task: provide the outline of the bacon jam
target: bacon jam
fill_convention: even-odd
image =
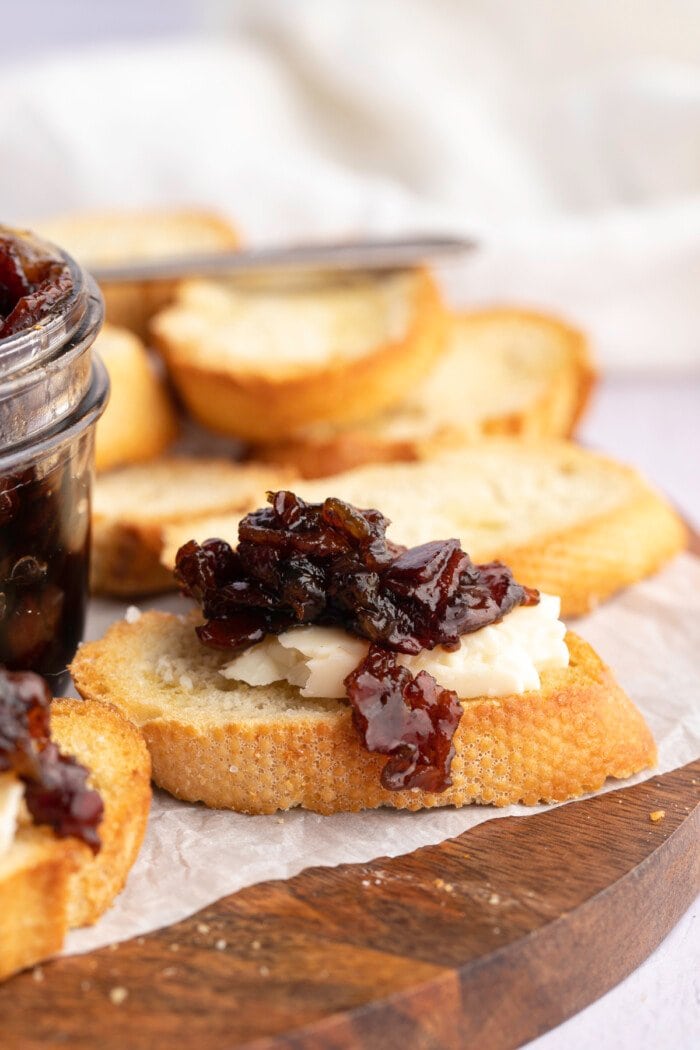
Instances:
[[[89,509],[90,472],[86,465],[80,466],[76,456],[65,456],[52,468],[33,466],[0,478],[0,663],[11,669],[31,668],[43,675],[60,676],[73,655],[82,636],[88,583]]]
[[[344,680],[355,726],[366,748],[390,756],[381,776],[383,787],[393,790],[418,787],[439,793],[449,787],[454,735],[462,712],[456,693],[443,689],[426,671],[414,677],[395,661],[394,653],[414,654],[438,646],[451,650],[459,649],[461,636],[497,622],[518,605],[537,604],[539,593],[515,582],[510,569],[498,562],[476,566],[455,539],[430,542],[408,549],[385,539],[389,522],[377,509],[361,510],[334,497],[311,505],[287,490],[268,494],[269,505],[246,516],[240,523],[237,549],[220,539],[186,543],[177,553],[175,575],[184,592],[198,602],[207,621],[195,629],[204,645],[235,652],[303,623],[340,627],[372,643],[367,658]]]
[[[88,770],[73,757],[62,754],[50,737],[50,693],[42,678],[30,672],[9,672],[0,667],[0,773],[13,772],[25,785],[25,804],[35,824],[50,826],[58,837],[78,837],[96,853],[101,846],[97,829],[103,817],[103,804],[99,793],[87,786]]]
[[[69,267],[64,260],[51,254],[45,246],[40,246],[27,237],[17,237],[2,228],[0,232],[0,339],[19,333],[41,322],[62,302],[67,299],[74,287]]]

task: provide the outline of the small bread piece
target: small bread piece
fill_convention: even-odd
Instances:
[[[191,414],[200,422],[224,434],[262,443],[277,441],[312,422],[328,420],[341,424],[365,419],[405,396],[430,370],[445,346],[445,315],[437,285],[426,269],[398,273],[334,278],[277,289],[252,286],[244,288],[208,281],[188,281],[181,284],[175,304],[155,317],[151,329],[155,345],[162,353],[174,383]]]
[[[160,563],[164,532],[166,526],[212,514],[246,512],[265,502],[265,490],[289,484],[289,475],[269,467],[242,464],[222,459],[183,457],[171,457],[127,467],[101,475],[96,479],[93,506],[92,589],[96,593],[126,596],[141,595],[174,588],[173,574]]]
[[[303,477],[314,478],[344,471],[371,462],[416,461],[444,447],[454,447],[488,434],[520,434],[536,437],[570,437],[588,399],[596,376],[584,334],[554,316],[504,307],[449,316],[447,348],[427,377],[415,385],[404,400],[361,426],[340,427],[327,423],[306,427],[291,439],[255,450],[255,454],[266,461],[295,467]]]
[[[489,438],[457,451],[446,452],[417,463],[368,466],[321,480],[293,483],[294,492],[311,502],[319,502],[332,494],[359,507],[378,507],[392,523],[387,534],[396,542],[411,546],[437,539],[458,538],[475,562],[486,562],[498,557],[512,568],[517,581],[561,597],[563,616],[581,615],[618,590],[651,574],[686,545],[686,532],[678,516],[635,470],[568,442]],[[172,568],[178,547],[188,540],[219,536],[235,543],[239,515],[183,523],[166,531],[162,561]]]
[[[411,810],[444,805],[460,806],[473,802],[499,805],[561,801],[601,787],[607,777],[624,778],[655,763],[656,749],[645,721],[592,649],[577,636],[569,633],[570,667],[541,673],[541,690],[499,698],[462,701],[464,712],[454,739],[456,751],[451,770],[453,785],[441,794],[412,790],[392,792],[381,787],[379,775],[386,758],[364,750],[352,725],[350,706],[342,701],[305,699],[288,684],[254,687],[222,678],[217,672],[232,656],[203,647],[194,632],[195,619],[148,611],[136,623],[116,622],[102,640],[82,646],[71,669],[81,695],[110,701],[140,725],[152,755],[154,782],[179,798],[249,813],[268,813],[300,806],[325,814],[387,805]]]
[[[217,213],[203,209],[175,209],[171,210],[128,210],[109,212],[83,212],[58,217],[36,224],[42,235],[65,249],[88,269],[94,266],[234,249],[239,246],[239,235],[229,221]],[[175,279],[147,282],[103,283],[101,288],[105,301],[107,321],[130,329],[141,337],[146,339],[149,319],[172,300],[178,283]]]
[[[21,826],[9,851],[0,858],[0,979],[60,951],[67,928],[93,923],[106,910],[123,887],[144,837],[151,797],[150,758],[142,737],[134,725],[111,706],[75,700],[56,700],[51,709],[51,735],[63,752],[74,756],[90,769],[89,784],[101,793],[106,811],[99,832],[103,846],[97,856],[76,839],[58,839],[49,828],[26,824]]]
[[[107,368],[110,380],[110,396],[107,408],[97,424],[95,454],[97,471],[104,471],[127,464],[146,461],[161,455],[177,437],[178,427],[176,413],[163,381],[158,376],[141,340],[126,329],[107,324],[102,330],[94,346]]]

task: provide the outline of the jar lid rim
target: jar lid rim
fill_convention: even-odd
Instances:
[[[64,261],[70,270],[72,285],[70,292],[45,319],[28,328],[4,337],[0,333],[0,384],[12,380],[21,374],[46,364],[58,350],[69,341],[81,323],[88,307],[88,300],[92,291],[92,280],[74,259],[60,247],[31,234],[35,242],[41,244]],[[17,236],[21,241],[21,231],[17,231]]]

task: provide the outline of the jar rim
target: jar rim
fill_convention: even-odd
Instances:
[[[47,317],[28,328],[4,337],[0,334],[0,386],[28,371],[33,370],[50,360],[54,353],[70,340],[80,325],[88,308],[88,301],[95,288],[91,278],[70,255],[58,246],[38,237],[29,231],[22,231],[0,226],[0,232],[7,231],[19,241],[24,241],[46,249],[46,253],[63,261],[69,269],[72,287],[68,295],[51,310]]]
[[[26,468],[49,452],[58,450],[62,445],[67,444],[97,421],[104,411],[108,401],[110,384],[106,367],[97,354],[93,352],[89,386],[86,394],[73,413],[60,421],[47,431],[21,444],[14,445],[4,454],[0,449],[0,474],[7,473],[18,467]]]
[[[69,269],[72,285],[65,299],[55,305],[41,321],[25,330],[0,339],[0,463],[31,442],[40,442],[51,435],[57,425],[67,426],[87,396],[91,381],[91,348],[104,320],[104,306],[101,294],[93,278],[67,253],[30,233],[0,226],[0,230],[54,259],[63,261]]]

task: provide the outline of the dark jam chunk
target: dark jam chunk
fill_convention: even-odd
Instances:
[[[50,694],[43,680],[30,672],[9,672],[0,667],[0,772],[13,772],[25,784],[25,802],[34,822],[40,825],[49,825],[58,837],[79,837],[96,853],[101,846],[97,830],[103,816],[103,804],[99,794],[87,786],[88,770],[71,757],[62,754],[50,738]]]
[[[268,494],[269,506],[248,515],[240,523],[237,550],[221,539],[187,543],[177,553],[175,574],[184,591],[199,603],[207,622],[196,629],[201,641],[210,647],[237,651],[302,623],[338,626],[373,643],[367,660],[345,681],[357,728],[367,748],[391,755],[381,781],[388,788],[420,787],[437,792],[448,786],[453,734],[459,719],[457,698],[424,672],[414,678],[391,657],[394,652],[412,654],[439,646],[458,649],[462,635],[500,621],[513,607],[538,603],[539,593],[515,582],[509,569],[499,562],[476,566],[455,539],[431,542],[407,550],[386,540],[388,522],[378,510],[361,510],[332,497],[319,504],[307,504],[288,490]]]
[[[451,783],[449,772],[454,752],[453,737],[462,715],[462,708],[455,692],[441,687],[427,671],[421,671],[414,678],[407,668],[397,665],[395,654],[376,646],[371,646],[368,655],[344,681],[353,713],[353,722],[366,749],[391,756],[381,772],[381,785],[389,790],[419,788],[433,792],[443,792]]]
[[[64,461],[41,473],[34,467],[0,479],[0,663],[12,669],[31,668],[41,674],[60,675],[73,655],[82,634],[88,584],[88,477],[85,471],[76,471],[73,461]]]
[[[0,339],[16,334],[35,325],[47,317],[71,293],[73,285],[70,271],[66,263],[59,257],[52,256],[28,239],[14,237],[7,233],[0,233]]]
[[[389,523],[377,510],[359,510],[337,499],[309,505],[288,491],[269,494],[270,506],[248,515],[240,522],[238,549],[219,539],[185,544],[177,553],[175,574],[184,591],[199,603],[208,622],[198,629],[201,640],[212,647],[240,650],[271,633],[278,634],[298,624],[335,625],[393,651],[414,654],[441,645],[449,649],[458,649],[462,635],[501,620],[515,605],[536,603],[538,593],[515,583],[508,567],[496,562],[483,566],[475,565],[456,540],[436,541],[407,550],[386,541],[385,532]]]

